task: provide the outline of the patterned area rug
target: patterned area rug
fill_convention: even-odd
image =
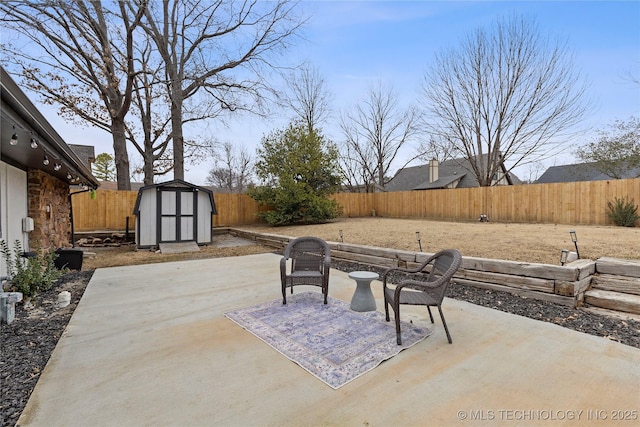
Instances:
[[[383,314],[377,311],[361,313],[352,311],[348,303],[329,297],[327,306],[322,303],[322,294],[318,292],[306,292],[288,296],[286,306],[281,299],[225,313],[227,317],[258,337],[282,354],[334,389],[338,388],[373,369],[382,362],[396,355],[401,351],[419,342],[432,333],[430,329],[416,327],[411,323],[401,322],[403,345],[396,345],[395,321],[386,322]]]

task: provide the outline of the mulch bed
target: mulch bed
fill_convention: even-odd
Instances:
[[[22,303],[16,304],[14,321],[10,324],[0,324],[1,355],[0,360],[0,426],[14,426],[26,404],[48,360],[70,319],[94,271],[68,273],[61,277],[49,290],[42,292],[32,299],[27,307]],[[68,306],[60,309],[56,308],[58,294],[65,290],[71,292],[71,301]]]
[[[15,425],[31,394],[48,360],[72,315],[94,271],[70,273],[65,275],[49,290],[40,294],[32,301],[34,307],[26,310],[24,304],[17,304],[14,322],[9,325],[1,324],[0,342],[2,355],[0,359],[0,426],[11,426]],[[447,296],[490,308],[555,324],[581,332],[609,339],[627,345],[640,348],[640,322],[604,316],[582,310],[496,291],[464,286],[453,285],[449,288]],[[341,262],[334,263],[333,267],[343,271],[366,270],[375,271],[381,274],[383,269],[351,263]],[[56,308],[57,295],[64,290],[69,290],[72,296],[71,305],[61,309]]]

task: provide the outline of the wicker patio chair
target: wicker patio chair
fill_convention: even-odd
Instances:
[[[440,251],[430,257],[415,269],[390,268],[383,274],[383,284],[385,307],[386,321],[390,321],[389,306],[394,310],[398,345],[402,344],[400,325],[400,304],[427,306],[431,322],[435,323],[430,308],[433,306],[438,308],[449,343],[452,341],[442,310],[441,305],[447,288],[453,276],[460,266],[462,258],[460,252],[454,249]],[[388,287],[389,274],[393,272],[400,272],[419,275],[420,279],[407,279],[403,280],[393,288]]]
[[[293,293],[293,287],[300,285],[311,285],[321,287],[324,295],[324,304],[327,304],[330,266],[330,249],[328,245],[324,240],[314,237],[305,236],[293,239],[289,242],[284,251],[280,264],[281,281],[283,300],[283,304],[286,304],[286,288],[291,288],[291,293]],[[289,271],[287,273],[287,261],[291,259]]]

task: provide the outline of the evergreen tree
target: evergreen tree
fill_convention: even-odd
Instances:
[[[116,181],[115,166],[114,157],[107,153],[101,153],[96,156],[95,161],[92,166],[92,171],[95,178],[101,181]]]
[[[264,137],[257,152],[256,174],[263,185],[250,189],[250,195],[261,204],[267,206],[268,211],[259,213],[259,217],[271,225],[306,224],[327,222],[341,214],[341,207],[329,196],[338,190],[340,181],[337,149],[316,130],[311,130],[303,124],[292,124],[284,130],[277,130]]]

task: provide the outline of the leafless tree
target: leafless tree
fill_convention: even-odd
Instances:
[[[308,64],[304,64],[289,76],[287,82],[289,93],[287,100],[287,104],[293,111],[298,119],[302,121],[307,127],[309,131],[318,131],[320,125],[328,119],[331,113],[330,100],[330,94],[326,86],[325,81],[320,74],[317,68],[312,67]]]
[[[143,159],[141,170],[134,171],[143,175],[145,185],[153,184],[155,175],[163,175],[172,170],[173,162],[167,149],[170,141],[170,117],[168,109],[163,107],[168,104],[166,94],[164,90],[162,75],[159,64],[153,64],[153,56],[149,43],[140,43],[135,59],[138,72],[134,81],[134,95],[131,112],[137,120],[131,121],[127,128],[128,139],[134,146]],[[139,142],[140,137],[142,133],[142,143]]]
[[[572,66],[572,55],[566,50],[566,44],[551,41],[542,37],[535,21],[514,15],[500,20],[488,31],[479,29],[469,35],[458,49],[451,49],[438,55],[423,81],[424,106],[428,112],[429,131],[436,137],[450,141],[454,149],[470,160],[479,185],[489,187],[504,162],[509,162],[508,172],[516,166],[538,161],[555,154],[567,132],[582,120],[589,107],[589,102],[585,98],[585,84],[581,83],[581,76]]]
[[[453,147],[450,141],[444,138],[432,134],[427,141],[423,140],[419,143],[416,157],[423,161],[428,162],[433,159],[435,159],[440,163],[455,157],[455,147]]]
[[[143,27],[153,40],[163,61],[167,92],[170,102],[174,168],[174,178],[184,179],[184,142],[183,125],[190,121],[217,117],[224,113],[239,110],[259,112],[271,89],[266,80],[266,75],[275,64],[276,55],[290,43],[302,23],[294,14],[295,3],[284,0],[273,2],[261,2],[257,0],[163,0],[150,3]],[[192,99],[198,94],[204,95],[189,104],[188,100]],[[136,9],[142,0],[131,0]]]
[[[419,134],[417,110],[411,107],[405,110],[401,110],[398,104],[398,99],[392,88],[386,87],[381,83],[370,87],[367,97],[354,107],[352,111],[343,114],[340,120],[340,125],[345,141],[345,145],[341,151],[341,167],[345,176],[361,176],[366,177],[364,184],[375,184],[383,188],[389,178],[389,169],[401,150],[413,141]]]
[[[135,51],[136,75],[134,82],[134,94],[131,111],[133,117],[127,121],[127,138],[134,146],[143,159],[143,166],[135,172],[143,175],[145,184],[153,184],[155,176],[166,175],[174,169],[173,154],[170,144],[172,140],[171,135],[171,123],[170,104],[166,90],[162,61],[151,48],[150,39],[143,34],[138,40]],[[214,140],[200,135],[197,140],[189,139],[184,139],[184,158],[193,164],[198,163],[210,157],[214,146]]]
[[[616,120],[608,126],[608,130],[598,130],[597,135],[594,139],[578,149],[576,153],[578,158],[585,162],[590,162],[599,171],[613,178],[618,179],[633,177],[640,177],[640,118],[632,116],[626,121]]]
[[[339,149],[339,156],[338,160],[342,181],[342,185],[347,192],[374,192],[375,188],[374,182],[374,176],[369,171],[368,164],[374,164],[373,159],[368,162],[363,162],[360,155],[354,152],[352,144],[343,144]]]
[[[214,167],[209,173],[207,177],[207,183],[217,187],[223,192],[232,193],[244,193],[247,189],[251,182],[251,176],[253,160],[251,156],[244,147],[236,150],[233,144],[229,142],[222,143],[222,155],[220,159],[216,160]]]
[[[630,67],[628,71],[622,76],[622,80],[631,83],[635,85],[640,85],[640,60],[634,61],[634,65]]]
[[[1,19],[4,26],[21,35],[23,40],[29,40],[37,50],[20,45],[2,45],[3,55],[19,66],[28,86],[40,94],[48,104],[60,105],[62,115],[69,117],[79,118],[112,133],[118,189],[130,190],[129,160],[127,151],[125,118],[131,105],[135,74],[133,57],[134,35],[147,6],[147,0],[140,0],[134,8],[126,8],[123,2],[113,4],[115,10],[109,10],[99,1],[64,0],[36,1],[24,1],[16,2],[0,2]]]

